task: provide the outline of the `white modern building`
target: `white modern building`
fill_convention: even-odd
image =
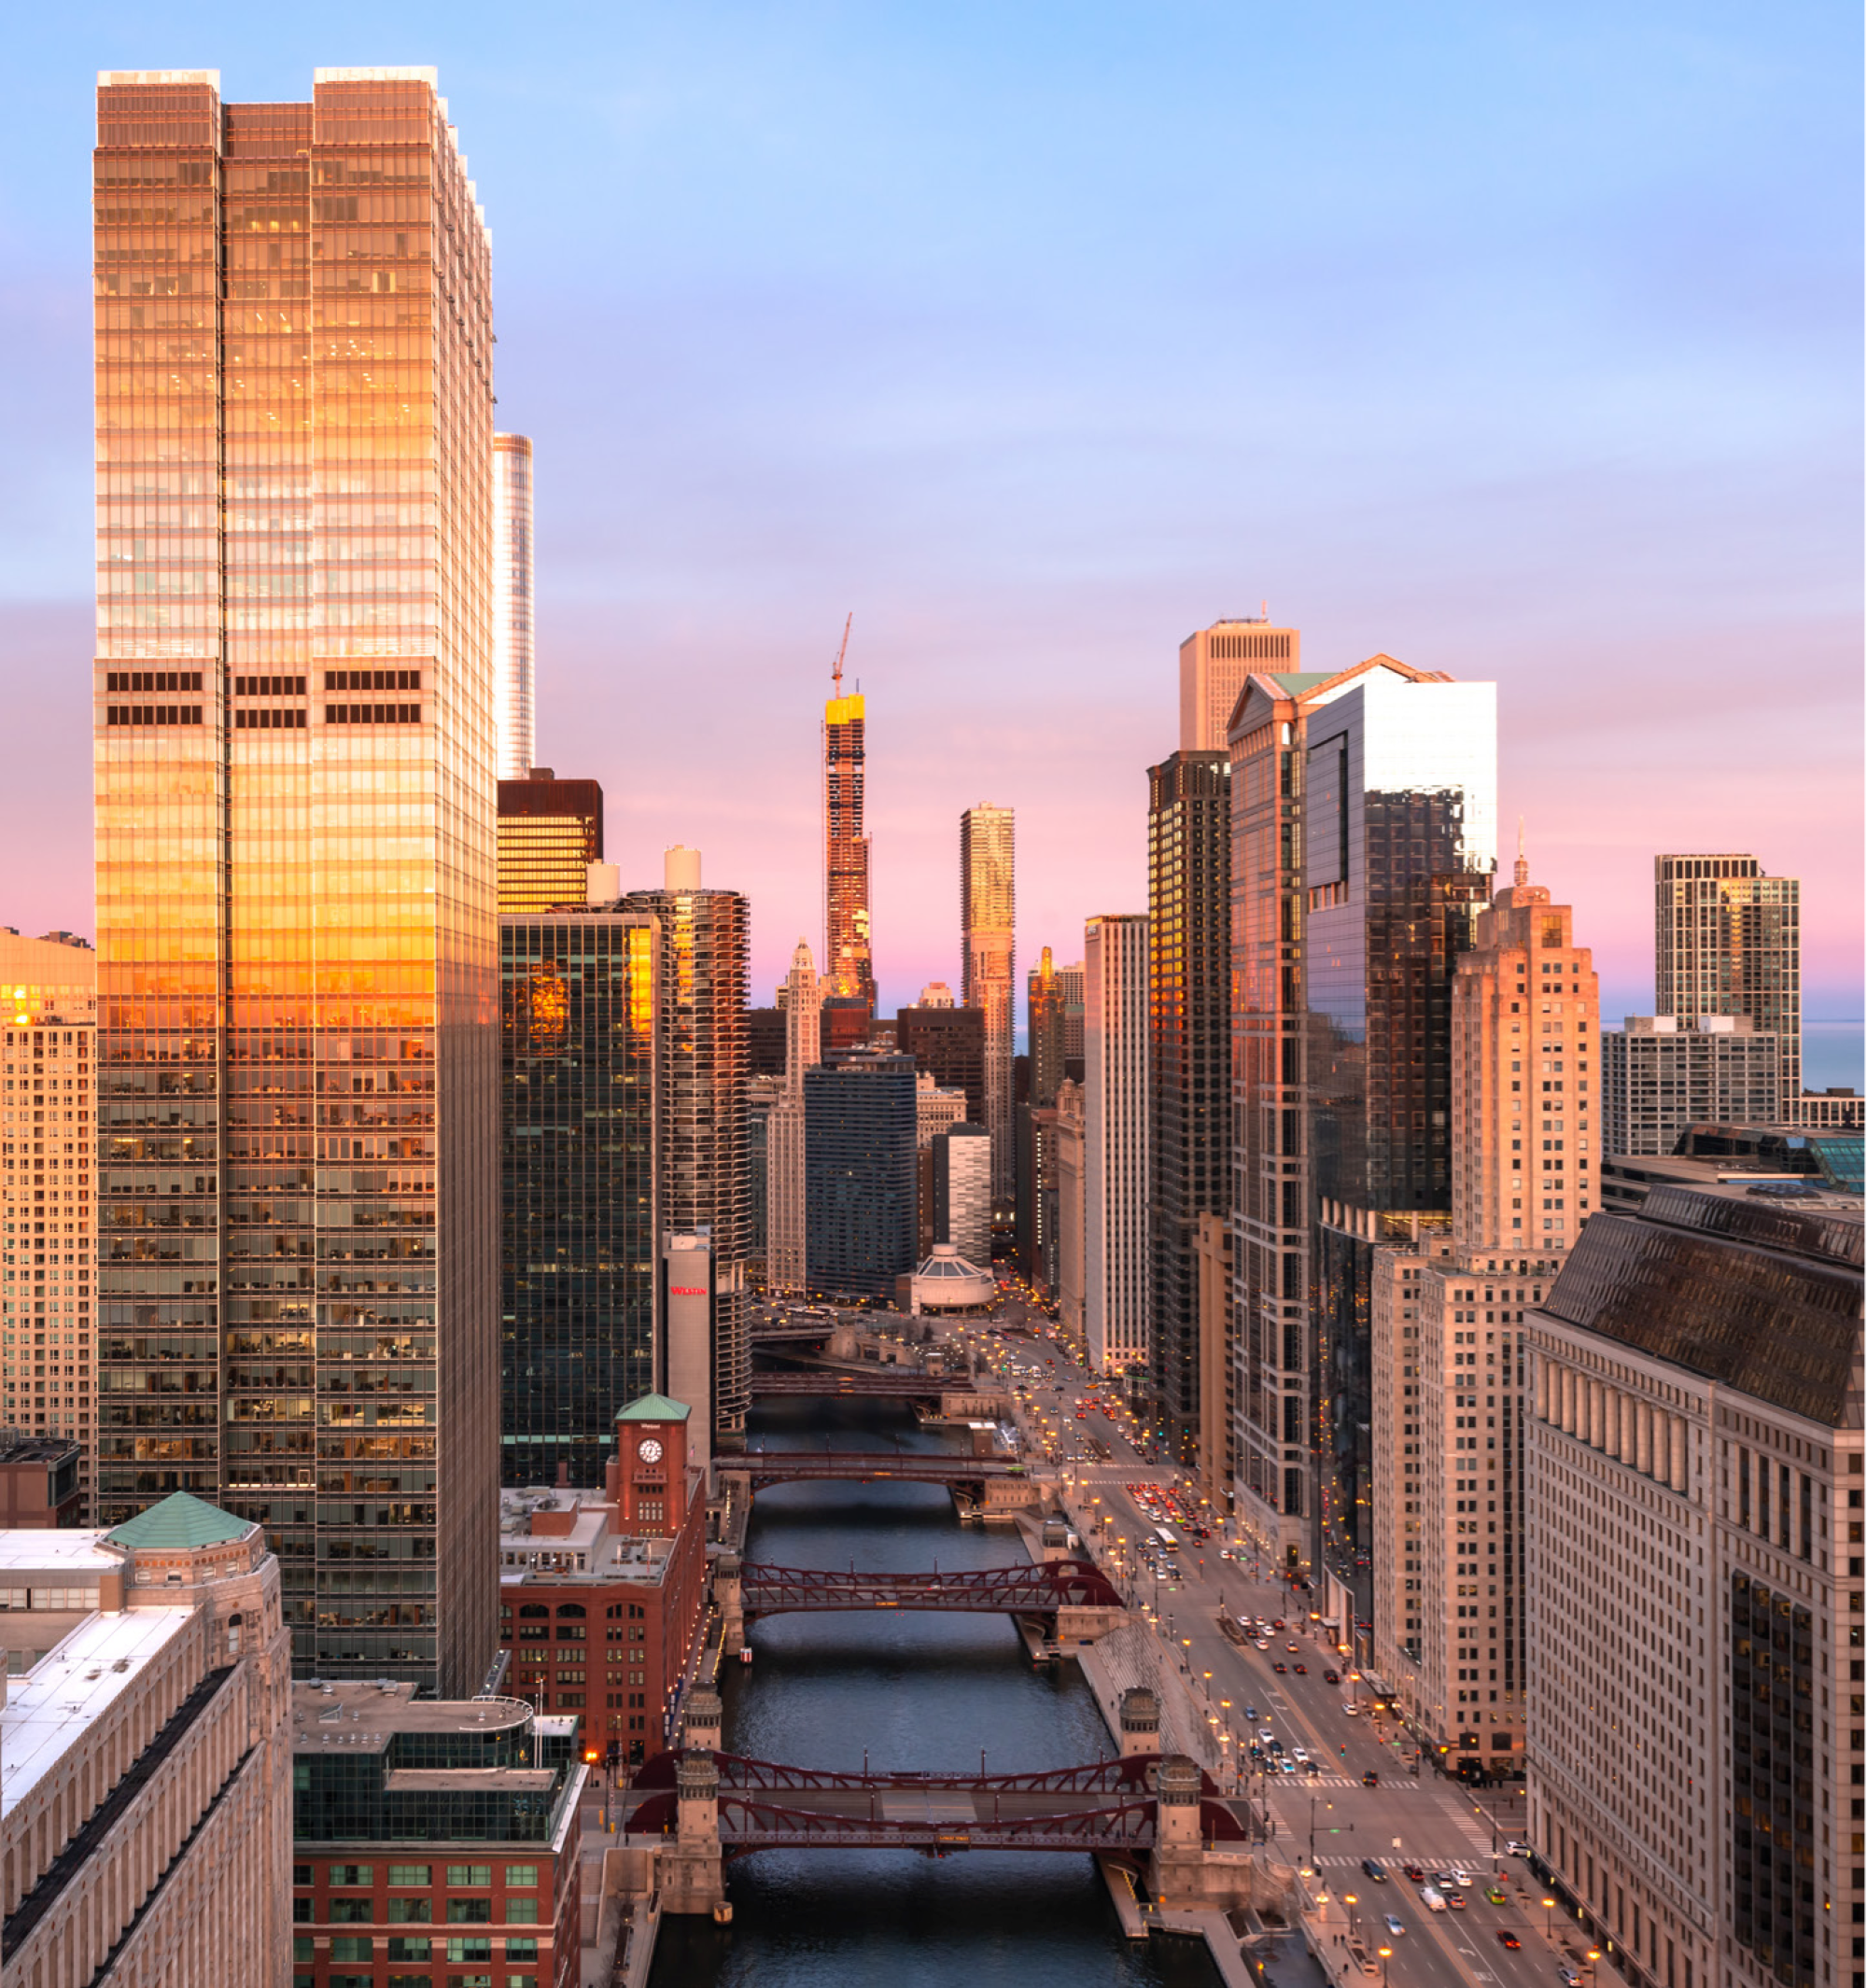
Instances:
[[[937,1134],[933,1142],[934,1180],[934,1242],[949,1245],[967,1262],[989,1269],[991,1262],[993,1188],[993,1143],[983,1127],[962,1123]]]
[[[494,434],[493,625],[498,777],[503,779],[525,779],[532,764],[535,747],[534,584],[532,444],[527,437],[510,433]]]
[[[1144,914],[1092,917],[1085,927],[1084,1324],[1089,1364],[1097,1372],[1124,1374],[1146,1367],[1149,1353],[1147,1188],[1149,1176],[1148,1040],[1148,919]]]

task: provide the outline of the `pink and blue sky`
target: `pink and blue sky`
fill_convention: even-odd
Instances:
[[[0,128],[0,831],[8,853],[0,922],[91,929],[87,702],[91,587],[88,166],[97,68],[218,66],[230,98],[304,97],[315,64],[436,64],[494,230],[501,423],[534,437],[539,482],[540,760],[603,781],[625,882],[651,880],[675,840],[753,899],[757,999],[821,921],[815,727],[844,614],[855,610],[849,667],[869,697],[877,968],[888,1005],[958,972],[957,817],[979,799],[1018,810],[1020,962],[1046,942],[1074,959],[1087,914],[1144,907],[1144,767],[1174,746],[1176,645],[1193,626],[1259,606],[1301,626],[1311,668],[1379,651],[1501,686],[1501,819],[1526,816],[1535,874],[1577,906],[1613,1015],[1651,1005],[1651,857],[1657,849],[1748,850],[1804,881],[1805,1010],[1812,1018],[1861,1015],[1860,21],[1824,0],[1293,7],[1256,4],[558,5],[77,6],[9,19],[9,114]],[[1811,1055],[1811,1080],[1854,1082],[1859,1033],[1846,1050]]]

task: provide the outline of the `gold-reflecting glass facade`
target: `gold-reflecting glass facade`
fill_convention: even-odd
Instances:
[[[603,802],[601,785],[593,779],[557,779],[550,769],[539,768],[521,778],[501,778],[498,784],[498,903],[501,916],[535,916],[553,910],[583,907],[587,898],[590,865],[603,858]]]
[[[477,1688],[497,1641],[490,1570],[496,1536],[498,993],[490,604],[492,406],[489,241],[431,73],[414,70],[319,70],[311,103],[224,105],[211,71],[105,75],[95,159],[98,630],[94,691],[99,980],[99,1519],[107,1525],[181,1488],[264,1523],[280,1561],[301,1672],[414,1678],[447,1695]]]
[[[824,719],[825,940],[822,987],[826,997],[862,998],[872,1019],[876,1012],[876,987],[872,965],[870,917],[870,842],[864,832],[865,704],[862,694],[843,695],[839,693],[826,702]]]

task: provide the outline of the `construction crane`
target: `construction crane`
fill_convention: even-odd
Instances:
[[[833,679],[835,696],[840,698],[844,659],[853,618],[851,609],[846,621],[846,627],[833,670]]]

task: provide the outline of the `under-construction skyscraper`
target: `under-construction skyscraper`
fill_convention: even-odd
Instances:
[[[825,942],[821,991],[824,997],[863,998],[872,1019],[877,1003],[870,953],[870,846],[863,826],[864,700],[861,694],[842,694],[842,665],[848,639],[848,627],[833,672],[834,695],[826,703],[823,723],[825,870]]]

